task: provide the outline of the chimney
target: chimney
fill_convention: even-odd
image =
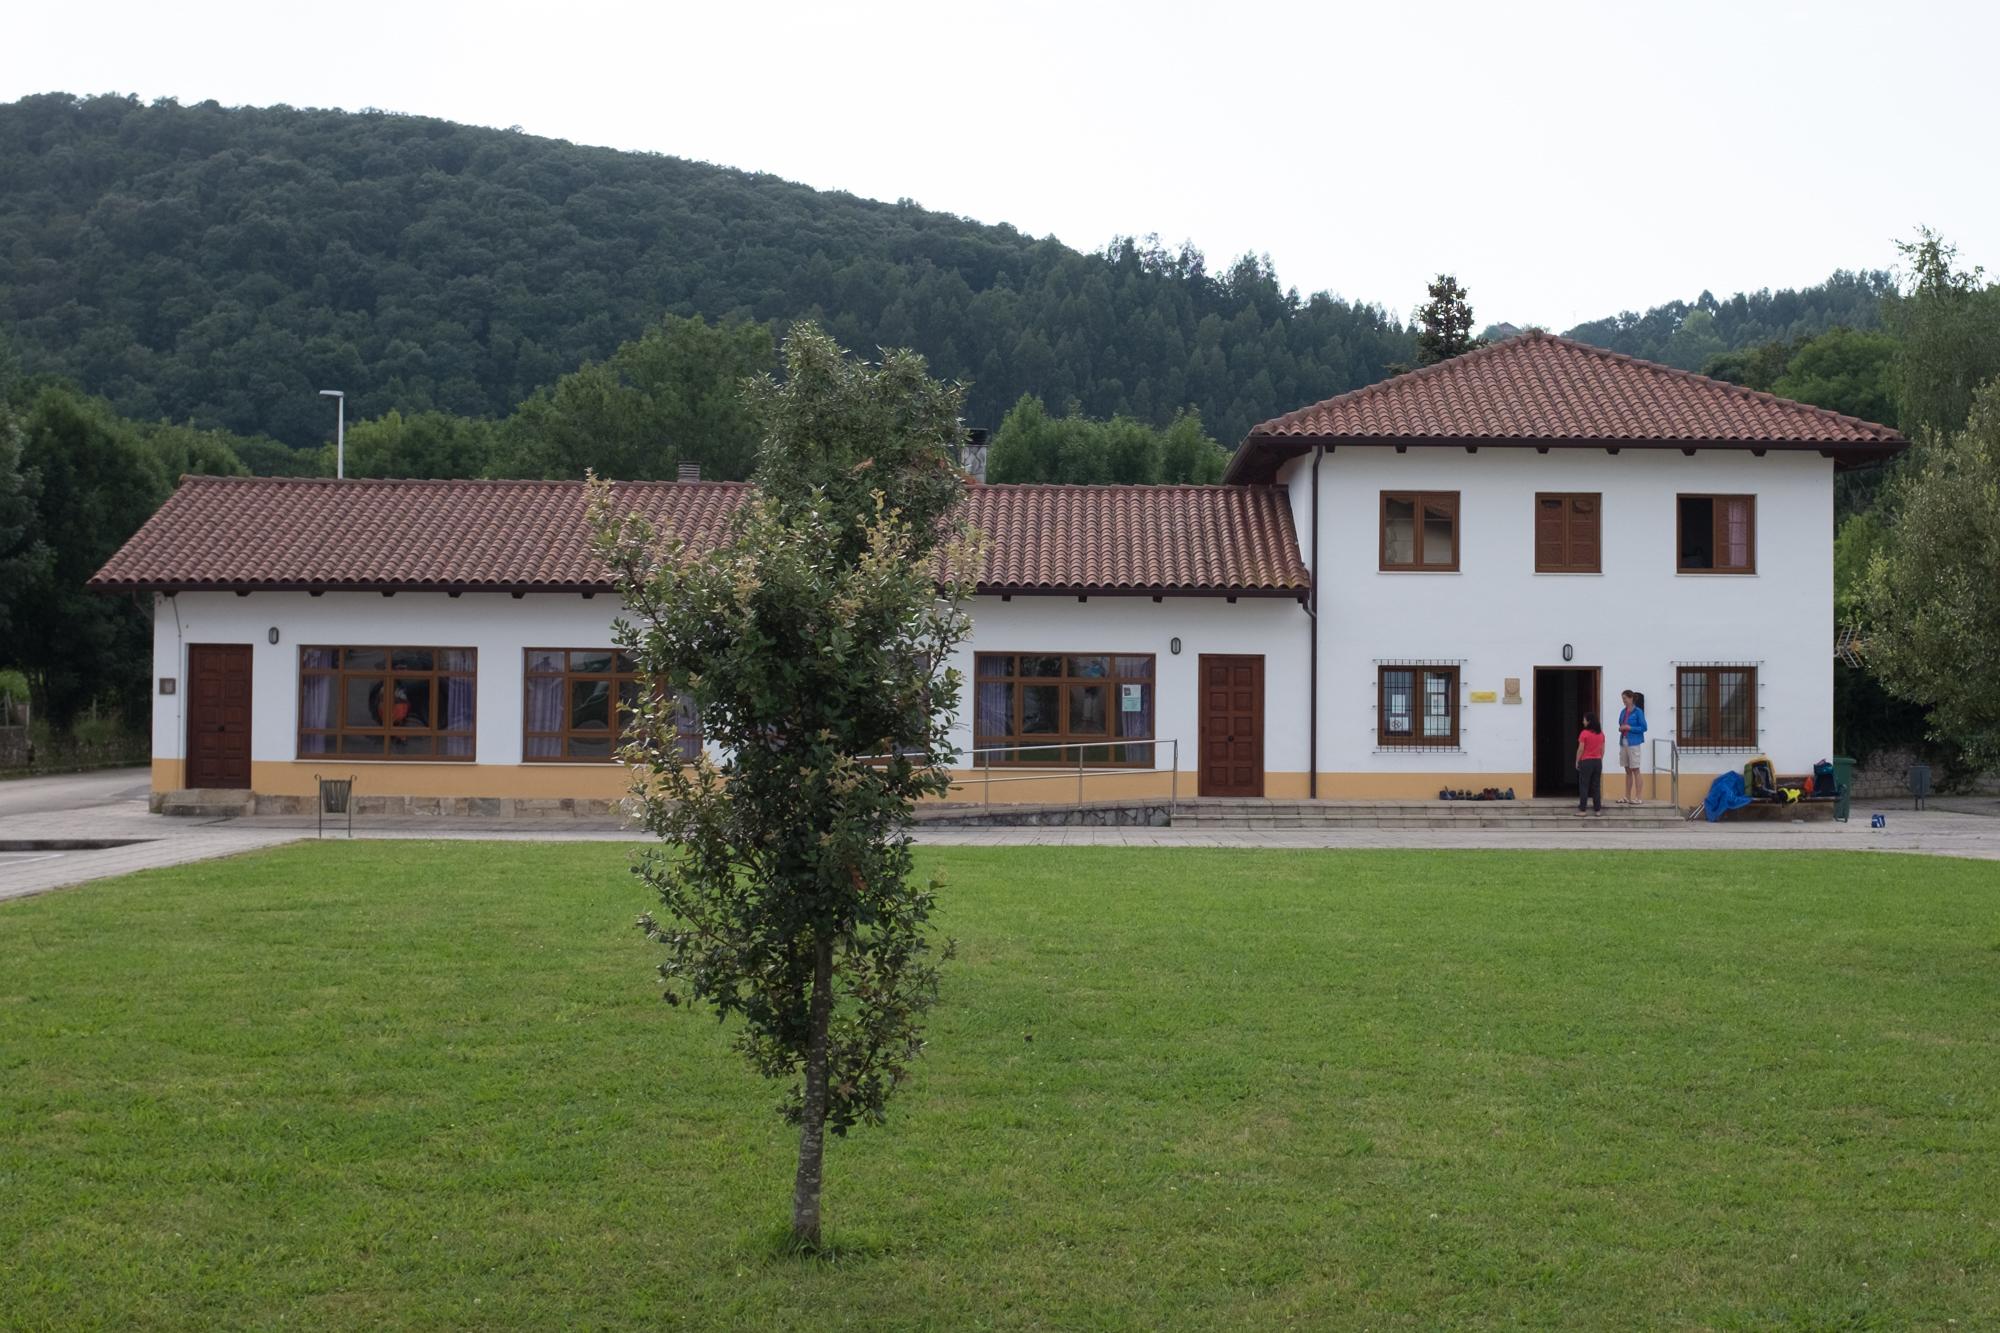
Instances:
[[[697,482],[701,480],[701,464],[697,461],[682,460],[678,464],[677,482]]]
[[[989,432],[982,428],[967,428],[964,441],[958,452],[959,467],[982,485],[985,480],[988,440]]]

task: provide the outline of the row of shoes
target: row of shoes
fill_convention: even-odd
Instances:
[[[1491,786],[1480,791],[1443,789],[1439,793],[1439,799],[1443,801],[1491,801],[1502,800],[1511,801],[1516,799],[1515,792],[1511,787],[1503,790]]]

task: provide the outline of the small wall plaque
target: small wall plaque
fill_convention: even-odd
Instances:
[[[1470,703],[1492,703],[1497,701],[1498,695],[1496,691],[1488,690],[1472,690],[1470,694]]]
[[[1505,678],[1503,703],[1519,705],[1522,701],[1519,678]]]
[[[162,695],[175,695],[177,687],[177,679],[170,677],[161,677],[158,682],[158,692]]]

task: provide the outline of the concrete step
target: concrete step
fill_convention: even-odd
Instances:
[[[208,818],[242,817],[253,813],[255,797],[250,791],[230,789],[187,789],[153,794],[148,803],[153,813],[175,817]]]
[[[1504,829],[1551,829],[1582,826],[1634,829],[1674,828],[1685,821],[1678,819],[1645,819],[1609,814],[1579,819],[1573,814],[1539,814],[1524,818],[1479,820],[1449,819],[1347,817],[1306,820],[1217,818],[1177,818],[1171,826],[1184,830],[1319,831],[1348,829],[1421,830],[1441,832]]]

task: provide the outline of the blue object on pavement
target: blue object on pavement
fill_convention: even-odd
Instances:
[[[1704,802],[1705,817],[1710,822],[1719,822],[1727,812],[1750,804],[1742,774],[1733,770],[1720,775],[1712,782]]]

